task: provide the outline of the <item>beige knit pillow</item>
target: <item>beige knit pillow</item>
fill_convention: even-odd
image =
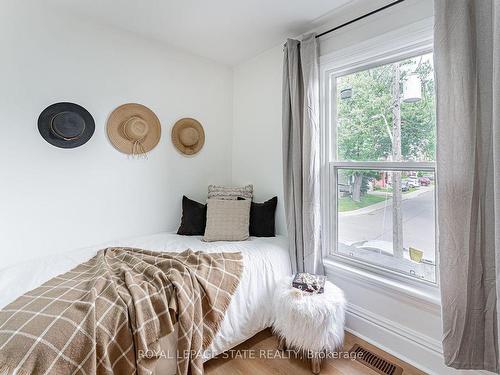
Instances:
[[[250,200],[228,200],[208,199],[207,204],[207,221],[203,240],[208,242],[213,241],[240,241],[248,239],[249,235],[249,221],[251,202]]]
[[[208,185],[208,199],[227,199],[225,200],[231,199],[235,200],[239,198],[243,198],[247,199],[252,200],[253,196],[253,186],[252,184],[241,187],[229,187],[214,185]]]

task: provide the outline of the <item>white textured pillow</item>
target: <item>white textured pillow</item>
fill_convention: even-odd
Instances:
[[[209,185],[208,190],[208,199],[216,199],[235,200],[239,197],[247,199],[252,200],[253,196],[253,185],[247,185],[243,187],[228,187],[213,185]]]
[[[207,221],[203,240],[208,242],[213,241],[240,241],[248,239],[249,235],[249,221],[251,202],[250,200],[228,200],[208,199],[207,204]]]

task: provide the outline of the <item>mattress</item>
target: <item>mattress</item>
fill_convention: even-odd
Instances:
[[[248,241],[230,242],[202,242],[200,236],[182,236],[170,233],[160,233],[152,235],[111,242],[97,246],[70,251],[60,254],[52,255],[6,268],[0,270],[0,309],[28,291],[37,287],[51,278],[72,269],[77,265],[90,259],[102,248],[113,246],[133,247],[156,251],[180,252],[189,248],[195,251],[216,252],[241,252],[244,260],[244,269],[240,283],[231,301],[218,333],[206,353],[206,360],[232,348],[271,325],[272,321],[272,298],[277,281],[292,274],[286,237],[263,238],[251,237]],[[175,358],[163,358],[158,365],[156,374],[170,374],[175,367]],[[171,351],[175,341],[175,333],[162,340],[162,348]]]

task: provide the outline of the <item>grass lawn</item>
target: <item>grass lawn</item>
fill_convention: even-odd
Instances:
[[[355,202],[349,197],[343,197],[339,199],[338,204],[338,208],[339,212],[345,212],[354,210],[369,206],[386,200],[386,196],[373,195],[367,194],[362,196],[360,202]]]

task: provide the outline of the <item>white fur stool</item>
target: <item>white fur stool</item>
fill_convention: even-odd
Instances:
[[[275,318],[272,331],[280,338],[280,349],[286,347],[308,352],[312,357],[312,372],[316,374],[320,373],[321,353],[333,352],[343,346],[345,314],[344,310],[346,302],[342,290],[330,282],[326,281],[323,294],[315,294],[302,291],[292,287],[292,277],[279,281],[274,297],[274,310]]]

